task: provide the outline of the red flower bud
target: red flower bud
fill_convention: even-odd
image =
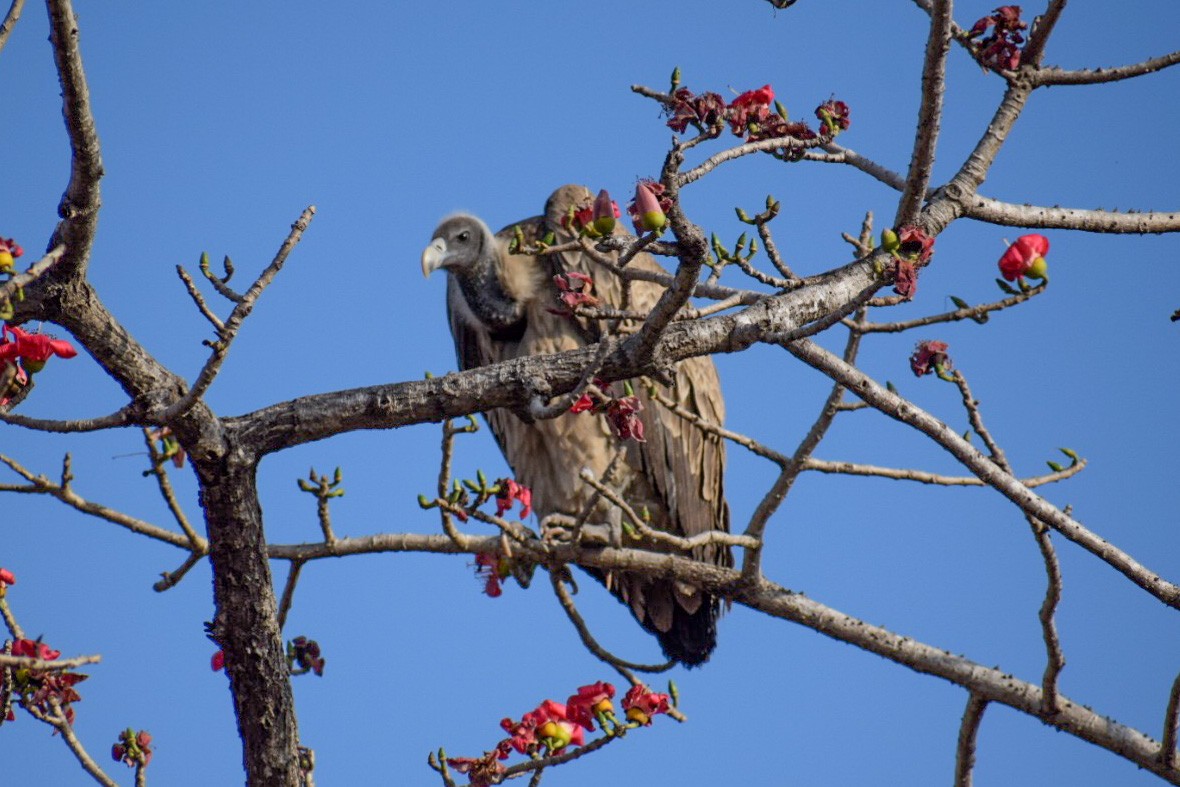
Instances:
[[[1049,249],[1049,241],[1045,236],[1035,233],[1021,236],[1011,245],[1000,259],[998,264],[1003,277],[1010,281],[1026,276],[1033,278],[1044,279],[1047,273],[1047,264],[1044,258]]]
[[[612,233],[617,219],[621,214],[617,204],[610,197],[609,193],[603,188],[599,193],[594,203],[593,210],[593,225],[595,230],[602,235],[608,235]]]
[[[633,217],[637,230],[658,231],[662,230],[666,223],[666,216],[651,182],[647,181],[640,181],[636,188]]]

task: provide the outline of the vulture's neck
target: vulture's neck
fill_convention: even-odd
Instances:
[[[486,248],[476,264],[456,272],[456,277],[463,295],[470,309],[489,331],[493,339],[514,341],[520,339],[525,329],[525,304],[515,299],[504,287],[498,272],[498,259],[492,250]]]

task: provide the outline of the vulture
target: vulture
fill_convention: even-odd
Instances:
[[[531,243],[552,233],[557,245],[577,237],[569,226],[570,211],[589,207],[594,198],[585,187],[567,184],[550,195],[543,215],[512,223],[494,235],[484,221],[465,212],[449,216],[439,224],[421,258],[425,277],[440,268],[447,272],[447,310],[461,371],[523,356],[552,354],[597,343],[602,329],[596,321],[574,317],[562,304],[556,276],[575,273],[593,277],[595,295],[604,306],[649,313],[664,289],[658,284],[633,280],[628,304],[624,304],[622,281],[580,251],[530,255],[512,253],[508,248],[517,230]],[[729,531],[729,509],[723,493],[724,442],[648,397],[647,384],[635,380],[632,389],[641,402],[642,440],[620,440],[603,415],[593,412],[565,413],[553,419],[535,420],[525,414],[498,408],[485,415],[517,482],[531,488],[533,508],[541,520],[552,513],[576,517],[594,497],[594,490],[578,476],[585,467],[602,479],[618,450],[626,452],[605,480],[637,512],[647,512],[651,528],[686,537],[715,530]],[[722,609],[720,599],[684,583],[627,574],[596,575],[632,612],[643,628],[655,635],[668,658],[690,667],[708,660],[716,644],[716,623]],[[725,413],[717,374],[710,357],[696,357],[681,362],[672,370],[673,386],[660,388],[661,395],[711,423],[721,424]],[[728,546],[711,544],[691,550],[693,558],[726,567],[734,563]],[[587,521],[618,525],[622,518],[619,509],[600,498]],[[651,256],[642,252],[629,263],[631,268],[662,270]],[[666,552],[674,548],[648,540],[627,540],[626,545]],[[618,397],[622,382],[611,387]]]

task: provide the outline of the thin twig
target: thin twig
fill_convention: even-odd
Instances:
[[[178,275],[184,284],[188,293],[200,312],[210,323],[219,336],[225,331],[225,323],[212,312],[191,276],[183,266],[177,264],[176,269]]]
[[[64,659],[47,660],[30,657],[6,655],[0,652],[0,667],[8,667],[41,671],[55,671],[75,669],[82,666],[101,662],[102,655],[87,655]]]
[[[298,560],[292,560],[288,574],[286,578],[277,616],[279,629],[282,630],[285,626],[288,614],[292,606],[294,593],[301,571],[306,561]]]
[[[13,0],[9,10],[2,23],[0,23],[0,50],[2,50],[21,15],[25,0]]]
[[[1068,0],[1050,0],[1045,12],[1036,19],[1028,36],[1028,40],[1021,55],[1021,69],[1040,67],[1043,58],[1045,47]]]
[[[43,475],[35,475],[14,460],[4,455],[0,455],[0,461],[29,482],[29,486],[0,484],[0,491],[35,494],[47,494],[83,513],[98,517],[136,533],[188,550],[191,545],[187,536],[169,531],[102,505],[88,501],[72,491],[67,484],[61,484],[53,482]]]
[[[47,701],[51,709],[51,714],[32,713],[36,718],[54,727],[59,733],[63,741],[78,760],[84,770],[97,782],[105,787],[118,787],[118,783],[107,776],[89,754],[75,734],[72,727],[66,718],[63,710],[56,697],[50,696]]]
[[[195,553],[205,554],[208,550],[208,545],[204,538],[198,535],[179,503],[165,467],[167,459],[159,450],[153,437],[153,430],[144,429],[144,437],[151,462],[151,468],[149,472],[156,478],[159,491],[175,521],[189,539],[191,545]]]
[[[58,433],[83,433],[133,425],[138,422],[135,408],[129,405],[113,413],[103,416],[87,419],[61,420],[33,418],[14,413],[0,412],[0,422],[33,430]]]
[[[958,309],[952,311],[910,320],[886,323],[860,321],[855,323],[855,328],[862,333],[897,333],[907,331],[914,328],[969,319],[976,320],[991,313],[1015,306],[1043,293],[1046,288],[1046,284],[1041,284],[999,301]],[[851,321],[844,321],[847,326],[852,327]]]
[[[894,468],[839,461],[828,461],[808,457],[801,470],[822,472],[828,474],[840,474],[912,481],[929,485],[950,486],[983,486],[984,484],[979,478],[972,476],[951,476],[907,468]],[[1058,471],[1044,475],[1020,479],[1021,483],[1031,488],[1068,479],[1084,470],[1087,464],[1085,460],[1080,461]],[[865,406],[862,402],[861,409]]]
[[[566,588],[559,572],[551,569],[549,573],[555,594],[586,648],[595,656],[619,672],[622,677],[633,684],[638,682],[632,671],[651,673],[665,672],[675,666],[676,662],[670,661],[661,665],[640,664],[619,658],[601,646],[593,636],[575,604],[572,596]]]
[[[288,256],[300,240],[316,211],[314,204],[305,209],[301,215],[292,226],[291,230],[270,264],[263,271],[235,306],[223,328],[217,331],[218,337],[211,345],[213,351],[187,393],[168,408],[160,417],[161,423],[166,423],[187,412],[202,397],[217,375],[232,343],[245,319],[249,316],[261,294],[282,268]]]

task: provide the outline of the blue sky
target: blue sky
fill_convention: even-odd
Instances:
[[[728,94],[770,83],[796,118],[833,95],[852,106],[852,126],[840,142],[896,170],[909,162],[926,16],[910,2],[832,3],[803,0],[786,12],[754,0],[720,5],[699,1],[595,4],[454,3],[441,12],[388,4],[107,4],[80,2],[81,39],[107,173],[91,274],[109,308],[161,360],[190,379],[203,363],[208,329],[175,276],[175,266],[230,255],[246,281],[267,262],[305,205],[319,207],[310,230],[243,330],[208,401],[229,416],[304,394],[409,379],[454,368],[440,280],[422,281],[417,259],[439,217],[470,209],[497,227],[539,212],[553,187],[572,181],[626,195],[636,178],[656,175],[670,136],[655,105],[629,92],[634,82],[662,88],[677,64],[688,87]],[[1049,292],[990,321],[866,341],[862,366],[960,430],[967,426],[953,385],[911,377],[905,360],[917,339],[942,338],[971,382],[989,425],[1021,475],[1040,473],[1061,445],[1078,450],[1090,468],[1044,494],[1165,577],[1180,578],[1173,391],[1180,382],[1171,312],[1180,306],[1176,237],[1115,237],[1053,231]],[[320,640],[329,661],[325,677],[295,680],[303,740],[318,753],[318,784],[438,783],[423,763],[430,749],[476,755],[499,740],[498,720],[613,674],[584,652],[544,585],[485,598],[464,558],[382,554],[307,566],[287,631]],[[718,652],[705,669],[675,673],[689,723],[657,725],[547,777],[546,784],[589,785],[630,775],[664,784],[948,783],[965,692],[806,630],[737,608],[721,623]],[[8,598],[24,627],[69,655],[102,652],[78,706],[78,734],[101,760],[121,727],[149,728],[158,744],[150,782],[175,786],[239,782],[240,753],[224,676],[210,672],[202,622],[213,616],[208,569],[201,565],[176,589],[155,595],[150,584],[183,556],[42,498],[0,496],[0,563],[20,577]],[[1036,616],[1045,578],[1025,520],[995,493],[805,475],[771,525],[766,570],[772,579],[855,616],[1038,683],[1044,660]],[[1178,70],[1127,82],[1038,92],[982,190],[1013,202],[1166,210],[1178,208]],[[1058,622],[1068,662],[1060,687],[1071,698],[1158,737],[1179,641],[1176,616],[1092,557],[1057,539],[1066,585]],[[316,540],[314,500],[296,490],[295,478],[342,466],[347,495],[332,506],[338,535],[436,531],[438,523],[414,502],[435,483],[439,427],[353,434],[267,458],[260,473],[270,541]],[[855,232],[866,210],[891,218],[895,195],[851,168],[747,158],[722,168],[682,195],[690,217],[731,242],[741,231],[732,207],[758,208],[769,192],[784,202],[775,237],[796,271],[816,274],[850,259],[840,232]],[[31,4],[0,57],[6,111],[0,229],[35,254],[50,235],[68,172],[68,152],[43,10]],[[1133,765],[994,705],[980,733],[978,784],[1148,784]],[[164,525],[168,515],[147,479],[137,431],[53,437],[0,426],[0,451],[51,477],[71,451],[78,493]],[[719,360],[732,428],[793,451],[829,386],[782,351],[762,347]],[[1124,64],[1177,49],[1180,8],[1170,0],[1142,1],[1130,13],[1111,3],[1075,3],[1066,10],[1045,59],[1070,68]],[[883,320],[948,310],[950,294],[975,303],[995,298],[995,260],[1018,231],[959,221],[938,239],[935,263],[922,274],[916,302],[878,317]],[[916,434],[869,411],[842,416],[816,456],[956,473],[952,460]],[[1003,86],[954,50],[936,182],[952,173],[983,130]],[[120,391],[88,357],[50,364],[23,413],[59,419],[107,414],[123,404]],[[6,781],[82,785],[83,775],[46,728],[25,717],[0,731]],[[578,600],[603,642],[629,659],[655,659],[656,647],[622,608],[587,578]],[[773,477],[772,468],[731,447],[727,491],[737,524],[745,522]],[[501,475],[505,468],[487,431],[460,442],[456,471]],[[960,1],[955,19],[967,26],[994,6]],[[197,518],[191,474],[173,473],[190,515]]]

